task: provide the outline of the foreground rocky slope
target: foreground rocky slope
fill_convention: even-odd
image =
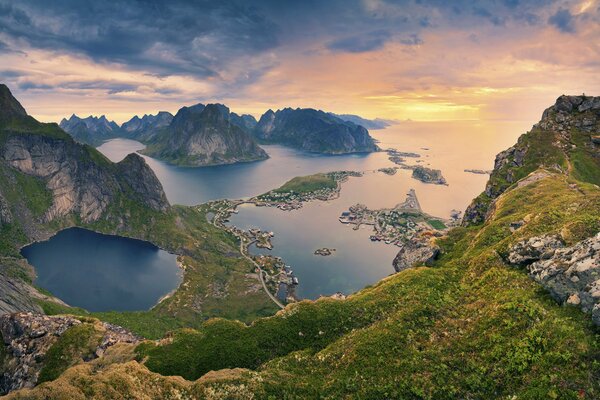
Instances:
[[[283,144],[312,152],[331,154],[337,154],[371,152],[377,151],[378,148],[366,129],[361,126],[341,119],[334,115],[312,109],[296,109],[286,108],[275,112],[268,110],[260,119],[254,131],[254,135],[262,142]]]
[[[439,255],[427,266],[414,265],[343,300],[326,298],[292,304],[271,318],[257,320],[250,326],[222,319],[209,320],[197,330],[178,330],[159,342],[144,342],[136,347],[136,358],[101,359],[67,369],[59,378],[28,391],[15,392],[8,398],[110,398],[116,396],[139,398],[323,398],[508,399],[596,399],[600,397],[600,343],[590,315],[580,311],[572,291],[567,298],[561,287],[577,292],[584,311],[594,312],[596,285],[592,283],[597,263],[597,242],[600,229],[600,188],[591,182],[600,175],[600,169],[594,166],[597,148],[587,146],[582,153],[566,153],[572,168],[548,167],[545,162],[554,156],[554,133],[533,131],[519,140],[529,143],[520,167],[513,167],[514,183],[505,187],[488,207],[480,224],[452,229],[447,237],[437,240]],[[582,141],[598,134],[596,130],[573,129],[570,136]],[[556,280],[549,293],[528,275],[543,283],[549,278]]]
[[[101,356],[111,347],[119,343],[135,344],[141,341],[139,337],[120,327],[99,321],[78,319],[70,316],[56,316],[52,317],[27,313],[10,314],[0,315],[0,337],[5,348],[1,354],[3,365],[0,378],[0,395],[18,389],[35,386],[37,383],[54,379],[70,366],[83,361],[88,361]]]

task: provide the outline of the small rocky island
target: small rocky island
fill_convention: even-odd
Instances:
[[[448,185],[440,170],[434,169],[429,168],[421,166],[415,166],[413,169],[412,177],[425,183],[429,183],[443,185]]]
[[[476,174],[487,175],[491,174],[492,171],[490,170],[472,169],[464,169],[464,172]]]
[[[335,248],[331,248],[323,247],[325,248],[321,248],[314,251],[314,255],[327,256],[329,256],[333,254],[336,250]]]

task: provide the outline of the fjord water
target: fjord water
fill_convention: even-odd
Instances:
[[[71,306],[82,307],[90,311],[116,311],[147,310],[157,303],[161,297],[176,289],[181,280],[180,271],[176,261],[176,256],[160,249],[148,242],[122,237],[105,235],[78,228],[72,228],[61,231],[47,241],[32,244],[22,249],[22,253],[36,269],[37,277],[34,284],[48,290]]]
[[[416,163],[441,170],[450,185],[444,186],[421,183],[411,178],[411,171],[401,169],[393,176],[372,172],[382,167],[394,166],[385,152],[363,155],[326,156],[307,153],[279,146],[263,146],[271,158],[263,162],[200,168],[184,168],[172,166],[146,156],[146,160],[161,181],[171,203],[191,205],[222,198],[236,199],[261,194],[296,176],[339,170],[370,171],[360,178],[352,178],[344,184],[339,198],[329,202],[310,202],[301,209],[289,212],[267,207],[241,206],[239,213],[231,216],[231,223],[242,228],[256,227],[275,232],[273,251],[250,249],[255,253],[270,253],[282,257],[294,270],[300,281],[297,293],[304,298],[313,298],[338,292],[351,293],[377,281],[393,272],[392,261],[398,250],[396,246],[370,242],[368,238],[371,232],[367,226],[356,231],[338,222],[339,215],[353,204],[362,203],[373,209],[393,206],[403,201],[410,188],[415,189],[423,210],[432,215],[448,218],[452,209],[462,210],[484,189],[488,176],[464,172],[464,169],[492,169],[495,154],[509,147],[528,126],[526,122],[500,122],[485,126],[476,121],[455,122],[403,122],[385,129],[371,131],[371,135],[379,141],[380,147],[421,154],[419,159],[406,158],[408,163]],[[116,139],[104,144],[98,148],[113,161],[119,161],[128,153],[142,149],[143,145],[134,141]],[[314,256],[314,250],[322,247],[337,248],[333,256]]]

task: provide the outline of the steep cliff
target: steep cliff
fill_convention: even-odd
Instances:
[[[531,131],[521,136],[516,144],[496,156],[494,168],[484,192],[472,202],[465,212],[463,225],[479,224],[484,221],[497,197],[519,180],[542,166],[567,174],[572,174],[576,179],[600,185],[600,146],[597,140],[600,129],[600,97],[578,96],[563,96],[558,97],[555,104],[544,111],[540,122],[532,127]]]
[[[262,142],[283,144],[312,152],[331,154],[338,154],[368,152],[378,151],[378,148],[366,129],[360,126],[319,110],[309,109],[296,109],[287,108],[274,112],[270,109],[261,117],[254,131],[254,135]]]
[[[57,300],[40,293],[31,286],[33,274],[25,273],[26,264],[19,266],[20,260],[19,248],[29,242],[46,238],[58,229],[67,226],[96,224],[100,226],[110,221],[112,225],[125,227],[134,213],[162,213],[170,208],[161,185],[151,169],[146,164],[142,157],[132,154],[119,163],[114,164],[90,146],[79,144],[55,124],[43,124],[28,116],[23,108],[4,85],[0,85],[0,180],[0,286],[3,295],[0,301],[0,313],[24,310],[41,312],[36,300]]]
[[[237,125],[245,123],[242,118],[236,115],[233,118],[228,108],[220,104],[210,104],[206,106],[200,104],[192,107],[184,107],[176,114],[168,128],[154,138],[143,153],[166,161],[173,164],[188,166],[202,166],[226,164],[263,160],[269,157],[265,151],[259,147],[253,137],[248,134],[246,130]]]

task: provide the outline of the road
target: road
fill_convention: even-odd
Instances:
[[[259,272],[259,279],[262,285],[264,290],[273,302],[282,309],[286,307],[268,290],[268,289],[264,280],[263,274],[264,272],[260,266],[249,256],[246,253],[247,249],[244,243],[240,238],[240,254],[248,260],[254,265]]]

